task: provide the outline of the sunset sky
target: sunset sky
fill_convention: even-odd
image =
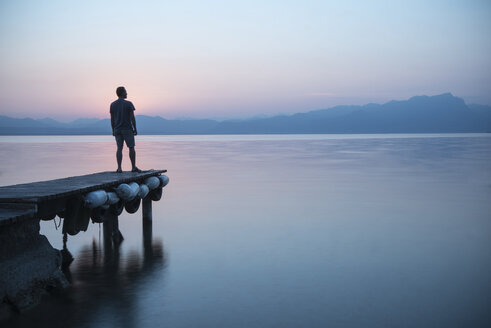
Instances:
[[[67,120],[83,117],[107,117],[110,102],[116,98],[116,86],[124,85],[139,114],[158,115],[168,118],[185,117],[234,118],[300,112],[343,104],[381,103],[393,99],[405,99],[415,95],[451,92],[470,103],[491,104],[491,1],[482,0],[368,1],[266,1],[186,1],[54,1],[0,0],[0,115]]]

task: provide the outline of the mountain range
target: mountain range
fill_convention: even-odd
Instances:
[[[290,115],[279,115],[274,117],[219,121],[208,119],[185,120],[179,119],[170,120],[157,116],[136,115],[139,134],[280,134],[367,133],[451,133],[474,132],[491,132],[491,106],[471,104],[466,104],[464,100],[449,93],[433,96],[417,96],[401,101],[391,101],[384,104],[369,104],[361,106],[339,106]],[[26,118],[22,119],[0,116],[0,135],[98,135],[111,134],[110,119],[78,119],[69,123],[63,123],[49,118],[41,119]]]

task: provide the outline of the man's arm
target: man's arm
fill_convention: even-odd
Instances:
[[[132,110],[131,113],[131,120],[133,128],[133,133],[136,137],[137,133],[136,122],[134,114],[134,110]]]
[[[114,127],[115,123],[114,120],[114,116],[112,112],[112,108],[110,108],[111,124],[113,137],[115,135],[114,131]]]

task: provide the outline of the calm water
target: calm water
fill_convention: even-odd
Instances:
[[[132,215],[125,213],[120,218],[120,228],[125,238],[118,252],[104,252],[99,224],[90,224],[88,231],[69,238],[68,247],[76,259],[70,266],[72,288],[45,299],[42,305],[26,312],[6,324],[14,326],[113,327],[491,327],[491,135],[382,135],[304,136],[143,136],[137,138],[137,160],[141,168],[167,168],[171,182],[165,189],[163,199],[155,204],[152,241],[144,244],[140,211]],[[0,185],[29,182],[115,169],[113,137],[91,137],[0,137]],[[62,247],[62,234],[51,221],[42,223],[41,231],[57,249]],[[129,169],[129,160],[125,149],[123,167]]]

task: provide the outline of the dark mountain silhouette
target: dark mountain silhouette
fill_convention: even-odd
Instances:
[[[195,120],[168,120],[158,116],[154,117],[138,115],[137,120],[139,134],[246,134],[337,133],[447,133],[470,132],[491,132],[491,106],[471,104],[467,105],[462,99],[447,93],[436,96],[418,96],[402,101],[393,101],[383,104],[369,104],[362,106],[341,106],[291,115],[282,115],[266,118],[258,118],[243,120],[218,121],[205,119]],[[0,135],[62,135],[111,134],[110,119],[79,119],[69,123],[61,123],[49,118],[38,120],[28,118],[17,119],[0,115]]]
[[[413,97],[406,101],[392,101],[382,105],[372,104],[361,106],[340,106],[328,109],[296,114],[289,116],[279,116],[266,119],[252,120],[244,122],[222,122],[218,127],[218,133],[413,133],[472,132],[491,132],[491,107],[477,105],[467,106],[462,99],[448,93],[432,97],[424,96]]]

